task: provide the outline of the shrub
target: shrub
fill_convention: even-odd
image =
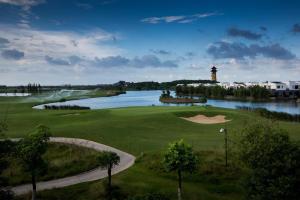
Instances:
[[[89,107],[80,106],[74,105],[44,105],[45,110],[46,109],[53,110],[88,110],[91,108]]]
[[[287,113],[282,112],[270,111],[264,108],[255,108],[243,106],[238,106],[237,108],[241,110],[244,110],[254,112],[258,114],[263,117],[270,119],[274,119],[287,121],[291,121],[300,122],[300,115],[294,115]]]
[[[264,123],[265,124],[257,123],[252,125],[247,126],[243,131],[242,137],[239,143],[240,149],[240,158],[250,170],[249,176],[245,181],[245,186],[247,193],[247,199],[274,200],[281,200],[285,199],[294,200],[298,199],[300,194],[299,186],[300,180],[300,175],[299,171],[300,167],[300,146],[290,141],[289,136],[282,130],[272,124]]]

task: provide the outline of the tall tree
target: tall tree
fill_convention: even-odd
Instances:
[[[182,172],[187,171],[191,173],[193,173],[196,169],[198,163],[198,159],[194,153],[192,147],[189,145],[183,142],[183,140],[182,140],[169,144],[169,148],[164,157],[164,161],[163,161],[168,171],[176,171],[178,175],[178,199],[181,200],[182,186]]]
[[[299,186],[300,188],[300,148],[299,144],[291,142],[287,133],[272,123],[256,123],[245,127],[240,143],[240,158],[250,170],[249,176],[246,180],[247,199],[264,200],[294,200],[299,199],[300,193]]]
[[[8,140],[0,140],[0,176],[2,172],[3,171],[10,166],[9,165],[8,159],[14,150],[14,143]],[[4,187],[6,184],[7,180],[4,178],[0,177],[0,200],[9,200],[13,199],[13,193],[8,189],[4,189]],[[3,136],[5,131],[7,130],[7,126],[5,122],[6,121],[0,121],[0,135],[2,135]]]
[[[108,187],[109,195],[112,195],[110,194],[111,190],[111,181],[112,171],[113,167],[119,164],[120,162],[120,158],[118,154],[114,152],[106,151],[105,151],[98,157],[98,161],[101,168],[106,169],[107,169],[108,175]]]
[[[46,162],[43,160],[42,155],[46,152],[47,148],[47,143],[49,139],[50,135],[50,132],[48,127],[41,125],[37,127],[35,132],[30,134],[25,138],[20,141],[19,142],[17,146],[17,154],[20,159],[22,162],[26,171],[30,172],[31,176],[32,188],[32,200],[36,200],[36,177],[40,172],[46,168]]]

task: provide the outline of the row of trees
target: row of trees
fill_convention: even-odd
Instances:
[[[42,86],[40,84],[34,83],[30,83],[26,86],[22,86],[24,85],[18,86],[9,87],[7,86],[1,86],[0,88],[0,92],[5,93],[12,93],[10,92],[17,93],[27,93],[25,92],[30,93],[41,93],[42,91]]]
[[[176,95],[179,96],[203,96],[215,98],[224,98],[227,96],[233,96],[237,98],[245,98],[250,97],[254,99],[268,99],[271,95],[270,91],[263,87],[257,86],[248,87],[248,88],[241,87],[234,89],[232,88],[226,89],[220,86],[207,86],[201,85],[196,87],[186,86],[177,86],[176,89]]]
[[[30,93],[38,93],[42,92],[42,88],[40,84],[34,83],[29,83],[27,86],[27,91]]]

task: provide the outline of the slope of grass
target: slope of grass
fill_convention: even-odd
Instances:
[[[168,194],[172,199],[176,198],[176,191],[177,183],[175,174],[170,174],[149,166],[157,166],[154,162],[160,162],[162,153],[166,150],[168,143],[182,138],[193,146],[203,157],[199,171],[194,175],[184,175],[183,191],[186,199],[243,199],[243,193],[238,175],[244,174],[235,173],[236,168],[231,169],[235,172],[225,175],[222,165],[222,157],[224,138],[219,132],[219,128],[226,127],[231,139],[241,131],[245,124],[257,120],[262,121],[267,120],[253,113],[237,110],[208,107],[193,106],[185,107],[138,107],[84,111],[65,111],[61,110],[53,111],[31,109],[32,103],[17,103],[13,101],[5,101],[0,99],[0,113],[7,111],[7,120],[10,130],[5,134],[10,137],[21,137],[31,131],[39,124],[44,124],[50,127],[54,136],[75,137],[89,139],[115,147],[133,154],[138,157],[145,155],[133,167],[113,177],[113,182],[121,187],[121,192],[128,196],[156,191]],[[100,199],[103,189],[102,180],[91,183],[81,184],[65,188],[41,192],[42,199]],[[201,114],[212,116],[219,114],[224,115],[232,121],[223,124],[199,124],[180,119],[179,116],[187,116]],[[300,140],[300,123],[277,121],[278,126],[287,130],[293,140]],[[203,161],[210,158],[214,164],[210,165]],[[210,152],[207,156],[204,152]]]
[[[91,149],[90,149],[73,145],[62,144],[56,143],[50,143],[48,149],[43,157],[48,164],[48,170],[41,174],[37,176],[37,181],[42,181],[60,178],[76,174],[87,171],[93,169],[97,167],[97,157],[101,153]],[[20,162],[17,158],[13,157],[10,160],[10,166],[0,175],[8,180],[8,185],[19,185],[25,183],[30,183],[31,179],[30,173],[26,173],[23,168]]]

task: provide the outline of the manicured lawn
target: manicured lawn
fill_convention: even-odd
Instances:
[[[243,199],[243,192],[240,181],[244,171],[238,167],[231,165],[230,171],[224,171],[223,163],[223,149],[224,137],[219,132],[219,128],[227,126],[229,137],[233,138],[239,133],[246,123],[265,120],[253,113],[244,111],[209,107],[190,106],[186,107],[139,107],[85,111],[57,111],[35,110],[30,107],[36,103],[18,103],[14,100],[10,101],[1,99],[0,104],[0,113],[8,112],[7,117],[9,129],[6,135],[10,137],[21,137],[31,131],[40,123],[49,126],[54,136],[75,137],[89,139],[115,147],[133,154],[138,157],[138,162],[131,168],[113,177],[113,183],[119,186],[122,193],[129,196],[141,193],[145,193],[154,191],[164,193],[172,198],[176,198],[177,186],[176,175],[164,172],[161,168],[162,153],[166,150],[168,143],[179,139],[183,139],[192,145],[201,156],[199,170],[195,175],[184,174],[183,189],[185,199]],[[81,184],[65,188],[42,192],[42,199],[99,199],[103,190],[102,181]],[[198,113],[210,116],[221,114],[232,120],[224,124],[217,124],[207,125],[190,122],[179,118],[179,116],[190,116]],[[300,123],[282,122],[275,122],[279,127],[286,129],[293,140],[300,140]],[[211,163],[203,161],[211,159]]]
[[[50,143],[47,151],[43,157],[48,164],[48,169],[43,173],[37,177],[38,181],[42,181],[65,177],[87,171],[93,169],[97,167],[97,157],[101,153],[91,149],[90,149],[73,145],[62,144],[56,143]],[[5,170],[5,171],[0,175],[8,180],[8,185],[18,185],[26,183],[30,183],[31,179],[30,173],[26,173],[21,165],[19,160],[14,157],[10,158],[10,167]]]

